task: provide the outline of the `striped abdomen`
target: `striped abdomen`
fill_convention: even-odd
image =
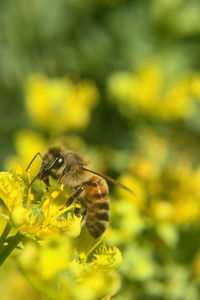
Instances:
[[[108,187],[105,181],[101,178],[96,176],[92,176],[91,180],[86,183],[85,188],[85,196],[82,200],[86,206],[87,210],[85,218],[86,226],[87,228],[94,238],[97,238],[101,236],[108,226],[110,214],[110,202],[108,194]]]

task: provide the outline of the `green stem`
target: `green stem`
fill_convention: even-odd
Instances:
[[[21,240],[22,240],[23,236],[19,231],[16,235],[11,238],[8,244],[8,245],[5,246],[3,250],[0,254],[0,267],[3,263],[13,250],[18,244]]]
[[[0,248],[4,246],[3,245],[7,236],[11,229],[11,227],[8,221],[7,224],[8,225],[6,225],[4,230],[0,238]]]

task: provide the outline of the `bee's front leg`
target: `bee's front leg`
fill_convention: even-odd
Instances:
[[[49,181],[49,177],[45,177],[44,176],[43,181],[46,185],[46,189],[48,193],[50,185]]]

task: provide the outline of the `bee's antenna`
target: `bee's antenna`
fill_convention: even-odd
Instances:
[[[33,162],[38,155],[40,156],[43,161],[43,157],[39,151],[33,158],[29,164],[26,169],[26,173],[27,172]]]
[[[39,176],[41,172],[40,170],[38,173],[32,180],[28,187],[28,190],[30,188],[33,183]]]
[[[51,170],[55,164],[59,159],[59,157],[57,157],[52,163],[49,167],[48,170]]]
[[[116,180],[104,174],[94,171],[91,170],[86,168],[87,167],[81,166],[80,167],[81,169],[96,175],[101,177],[107,180],[123,189],[135,196],[135,193],[129,188],[122,184]]]

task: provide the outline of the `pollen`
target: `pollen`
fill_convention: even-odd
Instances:
[[[57,198],[58,194],[59,196],[59,191],[55,191],[51,193],[51,195],[53,198]]]

